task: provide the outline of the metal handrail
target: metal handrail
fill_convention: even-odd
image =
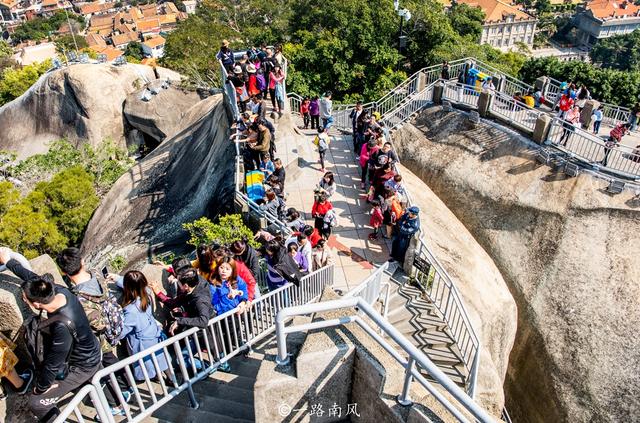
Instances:
[[[633,148],[622,144],[616,144],[610,147],[606,147],[607,140],[599,137],[557,118],[553,118],[547,137],[546,143],[568,154],[569,158],[574,158],[593,165],[597,171],[603,169],[628,179],[635,179],[640,178],[640,152]],[[608,151],[608,157],[607,166],[601,163]]]
[[[412,381],[416,380],[425,388],[457,419],[462,422],[470,422],[466,412],[479,421],[488,423],[496,421],[486,411],[461,389],[422,352],[416,347],[375,310],[363,297],[351,297],[337,300],[286,308],[279,311],[276,318],[276,334],[278,350],[277,363],[281,365],[289,365],[290,357],[287,351],[286,334],[336,326],[352,323],[356,323],[363,329],[397,361],[405,368],[405,376],[402,393],[398,397],[398,402],[403,405],[412,405],[409,395]],[[342,317],[293,326],[286,327],[285,323],[292,317],[316,313],[354,308],[363,313],[387,336],[393,340],[407,355],[408,359],[403,358],[395,348],[386,341],[363,319],[357,315]],[[454,406],[442,393],[424,378],[419,368],[423,369],[453,397],[462,408]]]
[[[111,414],[109,408],[105,409],[99,399],[96,388],[92,385],[85,385],[76,393],[72,399],[55,419],[52,423],[64,423],[73,414],[79,423],[83,423],[85,420],[80,409],[80,405],[84,403],[88,399],[94,404],[98,419],[105,422],[109,420],[107,416]]]
[[[380,299],[380,294],[385,290],[382,315],[386,319],[388,312],[389,298],[391,285],[387,282],[382,283],[382,277],[385,271],[387,271],[389,266],[388,262],[386,262],[381,266],[371,275],[349,292],[345,294],[345,297],[358,297],[362,298],[370,304],[373,305]]]
[[[115,423],[114,417],[109,413],[104,413],[109,407],[101,380],[108,378],[117,398],[117,403],[125,409],[127,422],[140,422],[181,393],[186,391],[194,408],[199,407],[192,387],[197,382],[206,378],[221,365],[273,332],[276,326],[276,315],[279,310],[290,305],[299,305],[317,301],[325,288],[333,284],[334,264],[320,269],[302,278],[298,286],[289,283],[254,300],[241,315],[235,309],[210,319],[206,328],[194,327],[160,342],[155,345],[99,371],[93,376],[90,386],[97,392],[96,398],[91,397],[93,404],[98,411],[102,410],[101,422]],[[150,359],[157,376],[162,373],[158,355],[163,355],[167,362],[170,379],[174,386],[169,386],[161,376],[158,380],[161,392],[155,390],[144,362]],[[125,402],[123,394],[116,380],[116,372],[123,372],[133,390],[133,401],[137,409],[137,413]],[[144,380],[136,381],[133,377],[132,365],[139,365],[144,375]],[[64,411],[65,416],[71,415],[71,404],[76,407],[81,400],[78,394]],[[142,397],[138,384],[146,385],[148,397]],[[178,363],[174,366],[169,350],[172,348]],[[85,398],[87,392],[91,393],[91,388],[87,388],[81,398]],[[176,377],[176,373],[181,375],[181,384]]]
[[[537,118],[545,112],[534,109],[506,94],[496,91],[493,94],[489,109],[492,113],[517,124],[533,132],[534,131]]]
[[[435,284],[437,289],[433,290],[434,283],[429,287],[425,287],[425,291],[434,305],[438,310],[449,327],[452,331],[451,335],[453,340],[457,343],[462,354],[462,361],[470,376],[467,382],[468,394],[473,397],[475,393],[481,346],[459,292],[452,279],[430,249],[425,239],[421,236],[418,240],[417,253],[418,257],[429,265],[429,277]],[[440,80],[436,80],[417,95],[413,97],[383,118],[389,122],[390,129],[394,129],[410,118],[414,113],[427,105],[432,99],[433,88]],[[413,270],[417,280],[421,282],[420,271],[414,264]],[[408,205],[415,205],[409,192],[407,192]],[[461,85],[470,89],[476,87]],[[445,286],[447,295],[443,295]],[[392,137],[389,142],[393,143]],[[443,285],[443,289],[438,288]]]

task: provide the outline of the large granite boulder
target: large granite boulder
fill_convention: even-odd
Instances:
[[[174,135],[177,130],[182,127],[181,122],[182,118],[192,106],[200,100],[199,95],[194,92],[181,89],[174,84],[167,84],[165,80],[154,80],[144,87],[129,94],[126,98],[123,112],[127,121],[131,126],[154,139],[158,144],[168,137]]]
[[[636,241],[640,228],[640,202],[632,191],[613,196],[606,193],[607,182],[585,174],[573,179],[537,164],[531,143],[509,130],[484,121],[473,127],[460,112],[447,113],[432,107],[397,132],[394,141],[403,164],[419,176],[455,214],[492,258],[509,286],[518,306],[518,331],[511,355],[506,381],[507,404],[514,421],[529,422],[627,422],[640,420],[640,338],[637,333],[640,322],[640,286],[640,243]]]
[[[149,66],[128,64],[124,66],[115,66],[107,64],[79,64],[49,72],[41,77],[35,84],[20,97],[0,108],[0,150],[15,151],[20,159],[39,153],[47,152],[49,142],[64,138],[75,143],[88,142],[93,146],[109,138],[125,148],[125,121],[122,115],[124,102],[128,95],[138,90],[148,82],[156,79],[153,69]],[[167,69],[157,68],[158,76],[162,79],[180,80],[180,75]]]
[[[420,207],[421,226],[424,240],[455,283],[481,345],[475,399],[493,415],[500,415],[505,403],[503,385],[516,332],[517,312],[516,305],[507,285],[495,263],[473,236],[431,189],[422,182],[420,178],[403,166],[400,166],[403,182],[411,194],[412,202]]]
[[[215,95],[199,102],[188,111],[182,119],[181,126],[176,135],[168,139],[120,178],[114,185],[92,217],[85,234],[82,249],[92,264],[99,267],[111,257],[121,254],[131,264],[140,264],[149,260],[158,250],[170,249],[174,246],[184,247],[186,239],[182,224],[210,213],[223,212],[234,205],[235,146],[230,140],[229,118],[221,95]]]

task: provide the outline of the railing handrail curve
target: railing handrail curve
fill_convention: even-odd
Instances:
[[[436,397],[438,401],[461,421],[467,421],[463,414],[447,401],[443,402],[440,395],[422,378],[417,377],[419,372],[413,372],[415,363],[419,364],[434,379],[469,413],[475,418],[482,422],[494,422],[493,418],[468,395],[461,389],[421,351],[406,338],[389,322],[383,317],[364,299],[360,297],[351,297],[324,302],[284,308],[279,311],[276,318],[276,335],[278,346],[278,363],[285,364],[289,362],[286,343],[286,334],[315,328],[335,326],[353,322],[370,328],[366,322],[357,316],[335,319],[308,325],[304,325],[285,327],[285,322],[292,317],[322,312],[352,308],[356,308],[367,316],[386,336],[390,338],[408,355],[409,359],[405,361],[397,354],[391,355],[406,368],[405,378],[405,385],[401,396],[407,398],[410,387],[411,379],[415,378]],[[380,337],[372,336],[374,340],[387,349],[396,350]],[[374,335],[373,331],[368,330],[369,335]]]

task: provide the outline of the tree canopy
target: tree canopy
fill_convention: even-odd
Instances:
[[[528,60],[521,69],[520,76],[525,82],[532,83],[538,77],[542,75],[549,76],[561,81],[571,81],[579,85],[585,84],[595,98],[601,101],[628,107],[632,106],[637,100],[640,90],[640,71],[622,71],[604,68],[599,68],[591,64],[579,61],[560,61],[556,58],[548,57]]]
[[[448,17],[453,28],[460,36],[469,36],[477,41],[480,39],[482,32],[482,28],[485,17],[484,11],[478,7],[473,7],[463,3],[454,2],[448,12]]]
[[[375,99],[398,84],[409,74],[425,66],[473,55],[498,67],[505,72],[517,73],[524,60],[518,53],[503,53],[490,47],[477,44],[484,16],[479,9],[461,5],[448,15],[437,0],[408,0],[402,5],[411,11],[413,17],[405,25],[408,44],[403,56],[397,50],[399,26],[399,19],[394,10],[392,0],[365,2],[353,0],[324,0],[321,7],[311,0],[205,0],[199,6],[196,14],[179,23],[177,30],[168,35],[162,64],[193,77],[201,82],[217,83],[217,63],[215,56],[223,39],[229,39],[232,48],[243,49],[265,43],[274,45],[280,43],[289,62],[288,90],[303,95],[319,94],[328,89],[333,91],[336,99],[342,101]]]
[[[592,61],[606,68],[631,71],[640,71],[640,30],[637,29],[631,33],[623,35],[619,35],[600,40],[594,47],[589,54]]]
[[[9,67],[5,68],[0,76],[0,105],[4,104],[20,96],[36,82],[40,76],[44,74],[51,66],[51,61],[47,60],[41,63],[36,63],[19,68]]]
[[[40,17],[26,21],[20,24],[11,35],[12,39],[19,43],[27,40],[32,40],[36,41],[46,39],[59,30],[62,25],[67,23],[67,18],[64,11],[59,11],[50,17]],[[83,29],[85,24],[83,17],[69,12],[69,17],[75,30],[76,28]]]

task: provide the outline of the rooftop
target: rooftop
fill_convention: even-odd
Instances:
[[[637,15],[640,10],[640,7],[628,1],[606,0],[592,0],[586,4],[585,9],[591,12],[595,18],[604,20],[616,18],[630,17]]]
[[[112,36],[111,39],[114,46],[119,46],[128,44],[130,42],[134,41],[138,41],[139,37],[137,32],[128,32],[121,34]]]
[[[509,16],[513,16],[513,20],[532,20],[536,19],[532,16],[514,6],[499,0],[458,0],[458,2],[474,7],[479,7],[485,12],[485,23],[502,22]]]
[[[101,35],[90,33],[89,34],[85,36],[85,40],[90,48],[93,47],[106,47],[107,45],[104,39]]]
[[[143,43],[143,44],[152,49],[161,45],[165,45],[165,40],[163,37],[159,36],[158,37],[154,37],[147,40]]]
[[[136,22],[137,30],[143,32],[155,29],[159,29],[161,25],[158,17],[154,17],[156,18],[148,18],[142,19]]]
[[[105,46],[107,47],[102,47],[95,49],[94,50],[99,54],[105,54],[107,57],[107,61],[111,61],[124,54],[123,51],[122,51],[111,46]]]

